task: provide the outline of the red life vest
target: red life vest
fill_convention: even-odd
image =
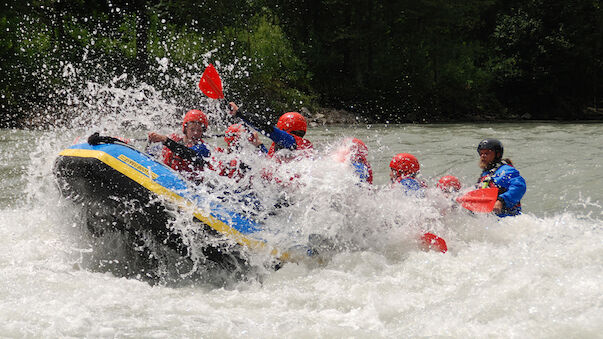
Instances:
[[[276,157],[277,161],[281,162],[288,162],[292,160],[301,156],[304,157],[310,157],[313,147],[312,143],[308,140],[295,135],[291,134],[294,138],[296,142],[296,149],[291,151],[296,155],[289,157]],[[267,154],[269,158],[274,158],[276,151],[276,144],[273,142]]]
[[[203,171],[203,167],[193,165],[190,161],[183,159],[175,154],[168,148],[164,145],[162,155],[163,153],[163,160],[166,165],[177,171],[182,172],[196,172]],[[168,137],[176,142],[180,142],[183,140],[183,136],[175,134],[173,134]],[[193,143],[189,143],[184,146],[191,147],[194,145]],[[207,165],[209,169],[213,170],[213,168],[209,163]],[[200,141],[203,142],[203,140]]]
[[[236,182],[240,181],[245,175],[241,169],[239,160],[235,158],[228,160],[217,160],[213,158],[214,162],[217,162],[217,170],[219,175],[228,177],[236,180]],[[224,149],[220,148],[216,148],[216,151],[222,153],[226,153]]]
[[[303,158],[311,158],[313,147],[312,143],[308,140],[292,134],[289,134],[293,136],[296,142],[296,149],[290,150],[283,149],[289,152],[283,155],[279,154],[276,148],[276,143],[273,142],[268,152],[267,156],[274,159],[279,163],[287,163],[293,160],[299,160]],[[298,173],[294,174],[287,180],[275,177],[273,172],[265,168],[262,171],[262,179],[269,181],[273,181],[285,187],[297,185],[296,181],[302,176]]]

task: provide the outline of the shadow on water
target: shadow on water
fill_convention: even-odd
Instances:
[[[77,231],[76,238],[81,248],[85,248],[76,266],[93,272],[110,273],[118,277],[141,280],[153,285],[162,285],[176,287],[195,285],[207,285],[215,287],[228,287],[237,282],[259,278],[259,269],[251,264],[247,255],[234,241],[218,236],[207,226],[195,219],[189,219],[153,200],[144,208],[135,201],[106,200],[100,201],[83,200],[76,196],[69,196],[70,202],[63,207],[73,213],[73,223]]]

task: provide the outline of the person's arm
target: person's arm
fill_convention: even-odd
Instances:
[[[268,153],[268,149],[266,148],[264,144],[260,144],[258,147],[261,153],[266,154]]]
[[[208,157],[212,154],[205,144],[201,143],[197,144],[190,148],[175,141],[164,135],[153,132],[148,133],[148,140],[151,142],[160,142],[175,154],[181,158],[191,161],[195,162],[198,166],[203,166],[207,161],[203,159]]]
[[[514,168],[510,167],[510,168],[505,169],[497,179],[496,182],[498,186],[508,189],[506,191],[498,196],[498,199],[502,201],[506,208],[510,208],[516,205],[522,198],[526,191],[526,183],[524,178],[520,176],[519,172]]]
[[[274,130],[268,136],[272,140],[281,148],[284,148],[293,150],[297,148],[297,144],[296,140],[294,136],[284,131],[273,126],[272,129]]]
[[[254,131],[253,131],[248,139],[249,142],[260,150],[260,152],[264,154],[268,153],[268,150],[264,145],[260,139],[258,135],[258,132]]]
[[[249,114],[241,112],[234,103],[230,103],[232,110],[230,114],[237,118],[241,119],[244,123],[260,132],[268,137],[282,148],[293,149],[297,149],[297,144],[294,136],[273,126],[268,120],[258,114]]]
[[[184,145],[180,144],[169,138],[165,138],[167,139],[162,143],[175,154],[183,159],[193,162],[197,166],[204,167],[207,163],[207,162],[202,155],[193,149],[189,148]]]

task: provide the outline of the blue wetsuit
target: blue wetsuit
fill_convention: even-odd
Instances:
[[[526,184],[525,180],[520,174],[518,170],[512,166],[502,162],[500,162],[492,168],[484,171],[478,181],[478,188],[498,187],[499,191],[498,200],[503,203],[502,211],[496,215],[500,217],[512,216],[521,214],[521,205],[520,201],[526,191]]]

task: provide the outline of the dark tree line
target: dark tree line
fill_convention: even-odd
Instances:
[[[235,66],[222,69],[231,97],[275,114],[283,110],[295,110],[305,106],[315,110],[323,107],[349,110],[372,122],[421,122],[526,119],[555,119],[568,120],[600,118],[603,29],[603,16],[599,0],[550,1],[540,0],[469,0],[460,2],[447,0],[380,1],[368,0],[233,0],[179,1],[149,0],[109,1],[55,0],[13,1],[2,3],[0,15],[0,125],[19,125],[50,105],[60,114],[61,90],[76,91],[87,80],[102,82],[126,72],[131,81],[149,83],[175,98],[186,101],[190,88],[177,81],[166,81],[166,71],[175,80],[182,69],[200,73],[208,61]],[[166,57],[172,62],[170,70],[158,69],[156,60]],[[79,77],[64,77],[66,64],[75,65]]]

